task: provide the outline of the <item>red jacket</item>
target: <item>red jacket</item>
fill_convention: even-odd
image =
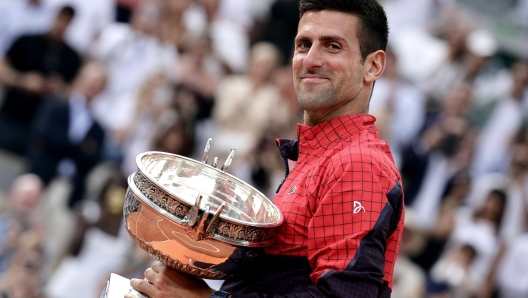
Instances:
[[[284,287],[292,289],[283,291],[261,290],[274,294],[262,295],[232,295],[235,297],[389,297],[392,286],[394,266],[402,237],[404,216],[403,195],[400,175],[395,166],[388,143],[380,140],[374,123],[375,118],[369,115],[351,115],[336,118],[313,127],[298,125],[298,143],[281,139],[276,141],[285,163],[287,176],[274,199],[275,203],[283,213],[285,220],[276,233],[274,244],[265,250],[270,263],[276,257],[281,257],[280,262],[284,264],[296,257],[308,261],[310,267],[296,270],[310,277],[311,281],[299,287],[303,282],[293,273],[276,272],[295,270],[296,260],[284,269],[269,269],[269,277],[264,273],[253,279],[254,283],[267,282],[270,288]],[[268,278],[274,274],[281,276],[275,280]],[[300,262],[298,268],[304,267]]]

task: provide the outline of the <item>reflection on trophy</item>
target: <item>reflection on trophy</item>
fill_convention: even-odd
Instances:
[[[168,266],[180,271],[200,278],[215,279],[224,279],[241,271],[257,256],[263,253],[263,248],[271,244],[274,231],[283,221],[283,217],[279,209],[263,194],[248,184],[226,172],[235,154],[234,148],[221,168],[217,168],[218,158],[214,158],[211,166],[207,164],[211,142],[209,138],[201,162],[177,155],[160,152],[146,152],[137,156],[136,161],[138,170],[128,178],[128,188],[123,209],[125,225],[130,237],[153,257]],[[114,298],[108,293],[117,292],[111,281],[120,278],[114,274],[109,280],[106,288],[101,297]],[[129,290],[123,288],[123,294]]]

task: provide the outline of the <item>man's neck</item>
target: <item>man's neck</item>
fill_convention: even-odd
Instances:
[[[314,126],[320,123],[336,118],[347,115],[362,114],[368,114],[370,97],[371,97],[373,89],[373,85],[369,87],[363,88],[351,99],[341,104],[332,107],[328,107],[310,110],[305,110],[304,115],[304,124],[310,126]]]
[[[62,45],[63,43],[63,36],[55,32],[51,31],[47,34],[48,40],[52,42],[52,44],[57,45]]]
[[[344,106],[339,106],[332,109],[326,110],[318,110],[310,111],[304,110],[304,124],[310,126],[314,126],[320,123],[328,121],[332,119],[347,115],[360,114],[364,114],[368,113],[368,105],[362,104],[360,105],[354,104],[353,105],[351,101],[348,105]]]

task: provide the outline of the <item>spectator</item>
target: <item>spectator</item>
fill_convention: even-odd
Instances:
[[[480,282],[483,282],[486,275],[489,271],[492,259],[498,251],[500,240],[500,231],[505,221],[506,207],[508,199],[507,193],[503,190],[499,189],[492,189],[487,195],[484,202],[480,208],[474,211],[467,207],[459,207],[453,219],[454,223],[453,228],[448,245],[459,245],[465,243],[471,243],[477,251],[479,255],[477,267],[475,268],[479,274]]]
[[[223,63],[213,50],[213,46],[211,38],[207,35],[201,35],[197,36],[189,36],[180,61],[181,73],[181,78],[177,87],[176,100],[180,114],[187,118],[191,118],[195,125],[196,141],[200,144],[205,144],[207,140],[213,133],[214,124],[211,119],[216,99],[216,94],[218,86],[222,78],[226,74]],[[202,152],[198,152],[194,154],[197,156]]]
[[[37,114],[32,134],[30,152],[30,171],[40,176],[47,185],[57,174],[73,179],[74,187],[68,204],[71,208],[76,202],[82,199],[84,192],[84,181],[89,171],[100,161],[105,132],[91,112],[91,105],[94,99],[104,88],[106,81],[106,73],[103,67],[97,63],[93,62],[84,66],[73,84],[71,93],[66,102],[60,98],[50,98],[42,105]]]
[[[504,173],[507,167],[508,157],[509,154],[508,149],[516,133],[520,129],[528,108],[527,92],[528,88],[528,63],[523,61],[519,61],[511,68],[512,78],[509,93],[499,99],[489,118],[483,127],[475,149],[475,156],[473,162],[473,174],[477,176],[482,175],[487,173],[498,172]]]
[[[6,211],[0,215],[0,272],[4,272],[9,264],[11,257],[16,250],[19,237],[23,234],[34,230],[35,226],[35,211],[42,197],[43,187],[42,181],[36,176],[31,174],[26,174],[17,178],[14,183],[10,192],[8,206]]]
[[[198,121],[210,118],[215,101],[215,95],[217,88],[222,76],[225,75],[221,63],[213,52],[211,40],[208,36],[194,37],[188,40],[188,45],[185,52],[181,58],[181,76],[179,84],[185,89],[192,93],[194,98],[191,110]]]
[[[498,52],[498,44],[494,37],[487,31],[479,29],[470,33],[465,40],[465,54],[461,59],[450,62],[448,59],[445,63],[424,86],[436,101],[440,101],[444,98],[451,86],[465,82],[472,85],[477,81],[484,80],[488,81],[492,79],[495,74],[493,69],[490,68],[490,59]],[[450,59],[454,58],[450,55]]]
[[[440,18],[442,14],[453,8],[455,0],[426,0],[418,2],[410,0],[383,0],[381,1],[386,9],[387,14],[391,31],[396,37],[401,31],[412,27],[427,30],[433,25],[436,20]],[[411,10],[415,12],[411,16],[407,12]]]
[[[416,138],[424,124],[426,99],[424,94],[415,86],[407,82],[400,77],[398,70],[397,58],[395,54],[392,50],[388,49],[387,54],[387,63],[386,70],[381,78],[377,80],[375,88],[372,95],[369,112],[377,118],[376,124],[381,138],[387,140],[391,146],[391,150],[396,159],[400,158],[401,151],[404,147],[408,146],[412,140]]]
[[[290,57],[292,57],[294,44],[291,42],[295,37],[297,33],[297,25],[299,21],[298,4],[296,0],[279,0],[274,1],[270,9],[270,16],[268,20],[257,33],[257,40],[267,41],[275,45],[281,52],[283,58],[282,63],[286,64],[291,61]]]
[[[292,70],[291,65],[275,69],[272,74],[272,81],[279,92],[280,97],[274,117],[282,120],[278,121],[269,122],[256,144],[246,158],[248,164],[251,168],[251,184],[270,197],[275,195],[278,186],[284,178],[284,163],[276,153],[277,149],[275,139],[277,137],[293,139],[297,138],[296,124],[303,122],[304,111],[297,106],[297,97],[293,83]]]
[[[123,225],[123,206],[126,189],[126,182],[117,169],[113,168],[112,173],[104,184],[100,197],[96,198],[95,205],[98,211],[93,219],[83,208],[78,217],[76,231],[71,242],[71,246],[68,257],[64,258],[50,279],[45,289],[47,295],[56,298],[70,298],[74,292],[76,298],[90,298],[98,296],[103,290],[98,288],[111,272],[116,272],[124,266],[132,241],[129,237]]]
[[[183,15],[193,1],[189,0],[168,0],[166,1],[162,1],[159,29],[159,37],[162,42],[171,44],[179,49],[182,48],[187,33],[185,25],[183,21]]]
[[[268,43],[258,43],[252,47],[248,75],[234,75],[226,78],[219,86],[213,116],[217,129],[215,133],[217,141],[213,149],[223,156],[227,156],[231,148],[237,148],[237,154],[244,156],[256,145],[259,138],[270,123],[278,123],[285,120],[277,109],[279,105],[280,95],[277,89],[270,81],[270,76],[279,63],[280,58],[278,50],[272,45]]]
[[[121,166],[123,175],[128,176],[137,170],[136,158],[138,154],[146,151],[153,150],[153,141],[156,132],[163,128],[166,122],[171,123],[178,114],[176,111],[170,108],[170,102],[173,96],[172,87],[162,72],[153,75],[147,79],[139,93],[137,103],[134,120],[121,137],[123,145],[123,160]]]
[[[159,130],[160,131],[155,137],[153,141],[153,150],[171,153],[189,157],[193,151],[194,147],[193,135],[188,132],[188,128],[185,123],[174,121],[176,122],[166,127]]]
[[[4,102],[0,112],[0,147],[22,156],[26,153],[28,144],[31,124],[35,113],[44,95],[52,95],[64,92],[66,84],[72,81],[80,66],[81,61],[79,55],[64,42],[64,34],[74,16],[74,9],[66,5],[60,10],[50,31],[46,34],[34,35],[24,35],[17,39],[9,49],[5,57],[0,63],[0,80],[7,88],[4,98]]]
[[[438,217],[433,228],[428,231],[423,231],[419,225],[416,225],[415,229],[422,232],[423,238],[423,243],[421,249],[419,249],[411,256],[414,263],[418,264],[423,269],[428,272],[441,256],[452,233],[455,223],[455,216],[467,195],[472,181],[466,171],[461,171],[454,175],[448,185],[438,211]]]
[[[94,0],[88,1],[66,0],[45,0],[55,7],[69,5],[75,8],[76,15],[65,34],[65,38],[66,42],[81,54],[85,55],[89,49],[90,46],[105,27],[109,25],[114,21],[115,15],[115,9],[113,1],[109,0]]]
[[[493,260],[499,251],[500,247],[498,234],[505,214],[504,212],[507,198],[505,192],[501,190],[492,190],[488,194],[482,207],[474,212],[468,207],[460,207],[451,219],[445,219],[452,222],[452,232],[444,254],[431,270],[431,280],[429,290],[436,293],[446,291],[457,297],[474,297],[485,285],[487,276],[492,269]]]
[[[296,124],[303,123],[304,111],[298,107],[297,101],[297,97],[294,85],[293,86],[292,65],[290,64],[286,66],[277,68],[272,74],[272,79],[274,84],[279,91],[281,99],[278,106],[280,108],[275,111],[277,114],[277,118],[282,118],[281,121],[278,121],[268,124],[278,134],[282,137],[287,137],[290,139],[295,139],[297,135]],[[276,135],[272,137],[273,139]]]
[[[11,298],[44,298],[42,291],[42,269],[44,261],[44,254],[41,248],[37,237],[33,234],[24,234],[17,242],[17,249],[13,256],[8,269],[4,274],[0,275],[0,296]]]
[[[135,7],[130,24],[116,23],[106,27],[92,47],[90,54],[98,61],[105,65],[108,71],[108,83],[105,89],[94,103],[94,113],[113,140],[117,140],[116,135],[120,134],[132,123],[136,106],[137,95],[142,85],[150,75],[161,70],[170,81],[174,81],[176,77],[177,50],[173,45],[162,45],[156,34],[159,25],[160,7],[156,2],[142,1]]]
[[[197,36],[210,35],[214,52],[220,58],[228,73],[244,73],[247,68],[249,48],[248,26],[252,24],[251,13],[251,1],[229,0],[201,0],[195,2],[185,14],[184,19],[185,25],[191,36]]]
[[[457,172],[458,168],[465,165],[456,165],[449,161],[455,154],[458,149],[458,143],[466,133],[468,128],[468,122],[465,118],[471,97],[471,88],[466,84],[462,84],[451,90],[445,104],[442,109],[430,113],[423,133],[402,151],[402,162],[401,166],[402,176],[409,183],[404,183],[404,188],[406,192],[406,204],[416,208],[426,208],[421,211],[417,211],[417,218],[424,220],[429,223],[422,227],[431,227],[435,220],[434,214],[437,210],[437,204],[440,200],[447,182],[452,175]],[[419,207],[414,204],[422,204]]]
[[[474,210],[478,210],[483,204],[487,193],[490,189],[497,188],[505,189],[508,199],[505,209],[505,216],[499,233],[502,241],[509,241],[524,231],[524,228],[527,221],[526,217],[527,211],[526,201],[528,196],[527,181],[528,183],[528,147],[524,144],[514,144],[511,149],[511,159],[507,170],[507,174],[494,173],[481,176],[475,179],[469,195],[465,201],[468,206]]]
[[[473,297],[478,289],[474,279],[474,272],[471,270],[476,258],[478,257],[478,253],[474,247],[469,244],[464,244],[459,246],[453,247],[447,250],[442,258],[437,262],[433,268],[429,285],[428,293],[427,297],[435,298],[448,297]]]

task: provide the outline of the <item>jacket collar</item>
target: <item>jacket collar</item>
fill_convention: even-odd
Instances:
[[[361,131],[369,128],[373,126],[376,119],[372,115],[364,114],[354,114],[352,115],[347,115],[331,119],[331,120],[320,123],[314,126],[309,126],[302,124],[297,124],[297,131],[301,147],[316,148],[326,146],[337,141],[350,139],[354,135]]]
[[[312,127],[302,124],[297,125],[298,140],[278,139],[275,140],[281,157],[286,166],[286,171],[288,172],[287,160],[297,161],[299,154],[299,143],[304,147],[315,148],[328,145],[336,141],[349,139],[353,135],[374,125],[375,117],[365,114],[353,114],[335,118]]]

